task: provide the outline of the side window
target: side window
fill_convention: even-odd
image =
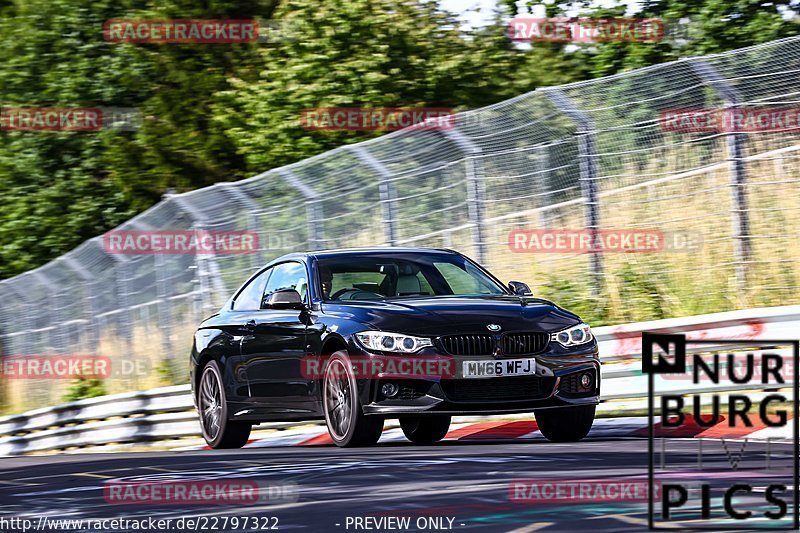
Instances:
[[[273,269],[268,269],[249,282],[239,294],[236,298],[233,304],[233,309],[238,311],[249,310],[256,310],[260,309],[262,298],[267,281]]]
[[[434,295],[435,293],[427,278],[423,274],[421,270],[417,275],[420,285],[420,294],[425,295]]]
[[[306,273],[303,263],[289,262],[280,264],[274,267],[272,276],[269,279],[263,296],[266,296],[277,290],[284,289],[292,289],[297,290],[300,294],[302,299],[305,301],[308,287]]]

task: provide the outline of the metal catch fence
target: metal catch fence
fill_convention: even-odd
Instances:
[[[458,114],[444,127],[415,127],[335,150],[235,183],[222,183],[192,192],[168,195],[157,205],[120,226],[117,230],[251,230],[260,236],[257,253],[203,255],[111,254],[99,236],[40,268],[0,282],[0,343],[10,355],[97,353],[119,360],[146,360],[150,374],[119,377],[116,390],[135,390],[158,384],[150,381],[161,360],[168,360],[183,382],[192,331],[197,322],[212,312],[256,269],[267,261],[290,251],[385,244],[455,248],[475,258],[502,278],[528,281],[536,293],[607,323],[655,319],[758,306],[798,304],[800,250],[794,244],[800,232],[800,124],[800,38],[790,38],[723,54],[687,59],[584,82],[540,89],[491,106]],[[597,246],[549,253],[533,245],[533,237],[565,230],[657,231],[663,245],[648,253],[611,253]],[[51,404],[54,388],[51,382],[25,385],[26,405]]]

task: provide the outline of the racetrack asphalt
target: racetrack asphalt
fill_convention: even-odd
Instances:
[[[0,460],[0,519],[27,516],[37,525],[43,515],[55,519],[95,519],[99,518],[158,519],[205,516],[207,521],[192,528],[172,526],[160,530],[260,531],[277,524],[277,530],[320,531],[396,531],[397,522],[377,521],[382,517],[409,518],[409,531],[591,531],[596,533],[647,530],[647,501],[566,501],[562,500],[514,501],[508,487],[516,480],[590,480],[647,482],[648,440],[639,438],[591,439],[567,444],[533,441],[443,442],[427,448],[393,441],[368,448],[346,449],[324,446],[132,453],[26,456]],[[196,479],[243,480],[284,487],[294,495],[286,501],[261,503],[177,504],[109,503],[104,495],[104,486],[117,480],[151,480],[162,479]],[[671,467],[689,470],[696,464],[695,443],[688,439],[669,439]],[[233,528],[232,517],[249,517],[253,522]],[[17,531],[7,523],[3,531]],[[75,531],[63,526],[57,531]],[[81,531],[111,531],[85,528]]]

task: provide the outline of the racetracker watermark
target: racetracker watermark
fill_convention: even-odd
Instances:
[[[642,336],[642,371],[648,379],[648,477],[650,484],[661,483],[661,496],[649,495],[649,529],[683,529],[720,531],[753,529],[796,530],[800,526],[798,490],[800,468],[798,440],[798,378],[787,383],[780,371],[787,356],[797,367],[799,341],[766,339],[745,341],[728,339],[687,340],[684,334],[660,334],[644,332]],[[662,379],[668,374],[687,374],[691,365],[692,386],[677,386]],[[726,370],[736,387],[722,381],[722,358],[706,356],[723,351],[732,353]],[[744,376],[733,377],[734,358],[739,358],[747,368]],[[688,447],[697,449],[697,461],[686,461]],[[667,447],[682,449],[674,458],[667,457]],[[776,450],[770,439],[779,440],[783,449]],[[705,374],[712,383],[701,383],[700,374]],[[757,360],[764,366],[756,379]],[[761,349],[761,357],[757,359],[750,352]],[[665,439],[672,436],[695,437],[691,439]],[[738,452],[733,449],[730,439],[736,439]],[[770,436],[754,437],[756,431]],[[661,450],[657,461],[656,448]]]
[[[588,43],[617,42],[658,42],[664,39],[665,33],[665,25],[661,19],[619,18],[592,19],[588,18],[541,18],[519,17],[511,20],[509,24],[509,36],[513,41],[524,42]]]
[[[787,132],[800,130],[800,108],[779,108],[763,109],[741,108],[709,108],[705,109],[670,109],[661,111],[659,119],[660,126],[664,131],[685,133],[722,132]]]
[[[112,480],[105,482],[103,489],[103,497],[108,504],[189,505],[250,505],[284,503],[297,501],[299,496],[298,486],[293,483],[266,483],[258,481],[237,479],[231,480],[209,479],[211,480]]]
[[[349,358],[351,369],[355,379],[373,379],[377,378],[390,379],[418,379],[433,378],[448,379],[457,377],[457,366],[452,357],[432,355],[396,356],[398,355],[384,356],[378,355],[364,356],[354,355]],[[301,363],[301,375],[306,379],[322,379],[329,370],[339,377],[347,377],[347,371],[339,365],[329,367],[329,358],[324,356],[303,356]]]
[[[71,379],[80,377],[88,379],[103,379],[111,376],[111,361],[109,357],[94,355],[76,355],[8,355],[0,357],[0,378],[5,379]]]
[[[680,231],[665,232],[657,229],[540,229],[531,230],[514,229],[508,235],[508,245],[512,252],[519,253],[588,253],[592,252],[613,253],[688,252],[698,250],[702,245],[702,237],[698,232]]]
[[[153,20],[113,19],[105,22],[103,30],[104,39],[111,43],[162,44],[225,44],[257,42],[259,35],[259,23],[255,20],[223,20],[219,19],[209,20],[187,19]]]
[[[105,130],[133,131],[140,127],[143,119],[140,111],[135,108],[107,107],[0,107],[0,131],[33,131],[56,132],[93,132]]]
[[[452,129],[455,124],[455,110],[450,108],[416,107],[403,108],[399,107],[373,108],[349,107],[322,107],[305,109],[301,112],[300,125],[306,130],[355,131],[393,131],[411,127],[416,129],[427,130],[441,130]]]
[[[509,486],[509,498],[512,502],[532,504],[541,503],[575,503],[598,502],[648,502],[648,484],[646,480],[619,479],[589,480],[571,480],[557,479],[555,480],[513,480]],[[660,488],[657,484],[655,488],[657,495]]]
[[[185,254],[208,255],[250,254],[259,250],[259,236],[256,232],[244,230],[240,231],[172,230],[155,230],[151,231],[139,230],[113,230],[103,235],[103,249],[107,254],[142,255],[162,254],[166,255]]]
[[[105,22],[103,29],[104,38],[108,43],[153,44],[231,44],[254,43],[272,43],[299,39],[304,31],[300,21],[289,20],[221,19],[173,19],[163,20],[141,19],[112,19]]]

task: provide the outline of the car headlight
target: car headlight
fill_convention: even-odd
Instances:
[[[366,331],[355,334],[359,342],[364,345],[367,349],[374,351],[390,352],[411,353],[415,352],[425,347],[429,347],[434,346],[430,338],[417,337],[395,333],[376,331]]]
[[[551,336],[551,341],[557,342],[563,346],[568,347],[575,346],[587,343],[593,339],[590,326],[583,323],[577,325],[561,331],[552,333]]]

